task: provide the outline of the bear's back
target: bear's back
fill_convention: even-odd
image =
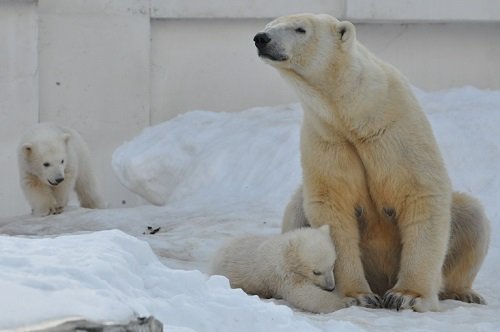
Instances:
[[[246,292],[250,294],[255,294],[264,297],[270,297],[274,294],[273,290],[269,289],[268,281],[270,274],[270,270],[274,269],[276,263],[281,264],[274,258],[278,252],[273,251],[274,245],[269,246],[269,243],[275,242],[273,238],[262,236],[247,236],[231,240],[217,250],[211,263],[210,273],[225,276],[229,279],[232,288],[241,288]]]

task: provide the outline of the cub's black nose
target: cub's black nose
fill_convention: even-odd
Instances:
[[[259,33],[257,34],[256,34],[253,40],[255,42],[255,46],[258,48],[261,48],[267,45],[271,40],[271,38],[265,33]]]
[[[55,180],[57,184],[59,184],[64,181],[64,177],[59,177],[61,178],[56,178]]]

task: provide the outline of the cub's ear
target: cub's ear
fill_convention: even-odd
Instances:
[[[351,45],[355,38],[356,38],[356,34],[355,27],[351,22],[347,21],[341,21],[343,22],[339,22],[336,26],[336,31],[338,35],[339,39],[343,45]]]
[[[24,144],[23,144],[21,148],[22,150],[25,154],[25,155],[29,155],[31,154],[33,149],[32,144],[28,143]]]
[[[322,225],[322,226],[318,228],[318,230],[329,236],[330,234],[330,226],[328,225]]]
[[[63,139],[65,143],[69,143],[68,142],[70,138],[70,134],[66,133],[65,132],[62,136]]]

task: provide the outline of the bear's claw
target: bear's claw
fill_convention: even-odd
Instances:
[[[394,289],[387,291],[383,297],[383,308],[394,309],[398,311],[402,310],[409,309],[419,312],[425,312],[431,310],[438,310],[438,304],[428,299],[423,298],[420,294],[409,290],[399,290]]]
[[[356,301],[356,305],[368,308],[378,308],[382,307],[382,299],[377,295],[372,293],[370,294],[362,294],[355,297]]]
[[[458,292],[448,291],[447,291],[440,293],[439,297],[441,300],[450,299],[460,301],[467,303],[483,304],[487,304],[484,298],[479,294],[472,290]]]
[[[60,214],[64,211],[64,207],[60,206],[56,207],[51,207],[49,210],[48,216],[49,215],[55,215]]]
[[[383,301],[383,306],[384,308],[395,309],[398,311],[402,309],[412,308],[415,304],[416,299],[414,298],[409,298],[408,296],[404,296],[400,294],[389,293],[384,296]]]

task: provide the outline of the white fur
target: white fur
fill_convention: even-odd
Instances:
[[[82,207],[91,208],[103,208],[103,203],[96,189],[97,185],[91,165],[91,160],[87,145],[79,134],[73,130],[54,123],[41,123],[30,129],[22,138],[18,150],[18,161],[21,186],[35,216],[44,216],[61,213],[68,204],[70,192],[75,189]]]
[[[323,226],[318,229],[303,228],[273,237],[249,236],[232,240],[218,250],[214,257],[212,264],[212,274],[218,274],[226,276],[233,288],[242,288],[245,292],[267,298],[272,297],[285,300],[297,308],[316,313],[322,313],[331,312],[346,307],[353,303],[353,299],[348,298],[342,299],[332,290],[336,287],[333,272],[336,253],[330,238],[328,226]]]
[[[304,110],[304,117],[301,135],[301,158],[303,174],[303,211],[295,211],[290,215],[300,218],[305,217],[312,227],[330,224],[338,256],[335,271],[340,293],[356,298],[365,306],[380,306],[379,294],[385,307],[399,309],[411,308],[417,311],[439,310],[438,295],[442,276],[441,272],[450,236],[451,186],[444,164],[430,126],[404,76],[395,68],[379,59],[357,41],[354,24],[341,21],[328,15],[299,14],[277,18],[254,38],[261,58],[279,71],[282,76],[297,92]],[[365,271],[370,271],[372,279],[385,280],[385,284],[374,291],[371,287],[382,283],[368,283]]]

